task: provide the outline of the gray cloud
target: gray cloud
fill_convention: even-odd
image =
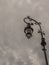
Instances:
[[[45,38],[46,38],[47,45],[46,48],[48,49],[47,52],[48,59],[49,61],[49,43],[48,45],[49,41],[49,24],[48,26],[49,22],[48,23],[49,19],[49,3],[48,3],[49,1],[47,0],[37,0],[39,1],[33,0],[0,0],[0,65],[14,65],[12,64],[17,65],[34,65],[32,64],[37,65],[44,65],[45,63],[44,56],[42,50],[42,48],[40,44],[41,40],[40,39],[40,35],[36,33],[37,31],[36,29],[39,27],[34,26],[35,30],[35,33],[34,33],[32,38],[29,40],[28,41],[26,37],[25,36],[24,31],[24,27],[26,26],[24,22],[23,23],[23,18],[28,15],[29,15],[33,18],[42,23],[42,27],[46,34]]]

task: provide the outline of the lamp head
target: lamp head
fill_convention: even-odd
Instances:
[[[33,27],[32,29],[30,22],[29,24],[28,22],[27,27],[25,27],[24,32],[25,33],[27,38],[30,39],[32,37],[33,29]]]

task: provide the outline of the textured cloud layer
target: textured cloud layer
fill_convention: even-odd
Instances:
[[[33,34],[33,36],[30,40],[26,40],[28,39],[26,38],[24,33],[23,30],[24,32],[24,27],[26,26],[24,22],[23,23],[23,18],[28,15],[29,15],[38,21],[40,21],[42,23],[42,27],[46,34],[45,38],[46,36],[47,46],[48,50],[49,48],[48,49],[49,45],[48,42],[49,44],[49,24],[48,26],[49,22],[48,23],[49,19],[49,3],[48,3],[49,1],[47,0],[37,0],[39,1],[35,0],[0,0],[0,65],[45,65],[45,62],[42,50],[41,51],[42,47],[40,45],[40,34],[39,36],[36,32],[38,31],[36,29],[39,28],[35,26],[34,28],[35,28],[35,34]],[[48,55],[48,59],[49,59],[49,55]],[[49,54],[49,51],[48,53],[46,54]]]

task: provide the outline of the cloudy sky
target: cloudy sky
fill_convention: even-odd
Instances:
[[[40,36],[37,32],[38,31],[38,27],[35,26],[35,28],[34,26],[35,30],[34,32],[36,33],[33,33],[33,37],[29,40],[25,37],[24,30],[24,29],[26,25],[23,20],[24,18],[24,17],[28,16],[28,15],[34,19],[35,19],[40,22],[42,23],[42,28],[46,35],[45,34],[46,43],[47,41],[46,49],[47,47],[47,52],[48,62],[49,60],[49,0],[0,0],[0,65],[46,65],[45,62],[45,61],[41,45],[40,46],[41,41],[41,37]]]

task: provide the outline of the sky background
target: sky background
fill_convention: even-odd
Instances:
[[[25,37],[24,30],[24,29],[26,26],[26,25],[23,20],[25,17],[29,15],[30,17],[36,20],[37,20],[37,21],[42,23],[42,28],[46,35],[45,36],[46,41],[47,45],[46,44],[47,51],[48,63],[49,61],[49,0],[0,0],[0,65],[46,65],[45,62],[44,54],[42,50],[42,46],[40,45],[41,41],[40,33],[39,35],[37,32],[39,28],[37,27],[39,26],[34,26],[34,30],[35,28],[33,35],[33,37],[29,40]]]

